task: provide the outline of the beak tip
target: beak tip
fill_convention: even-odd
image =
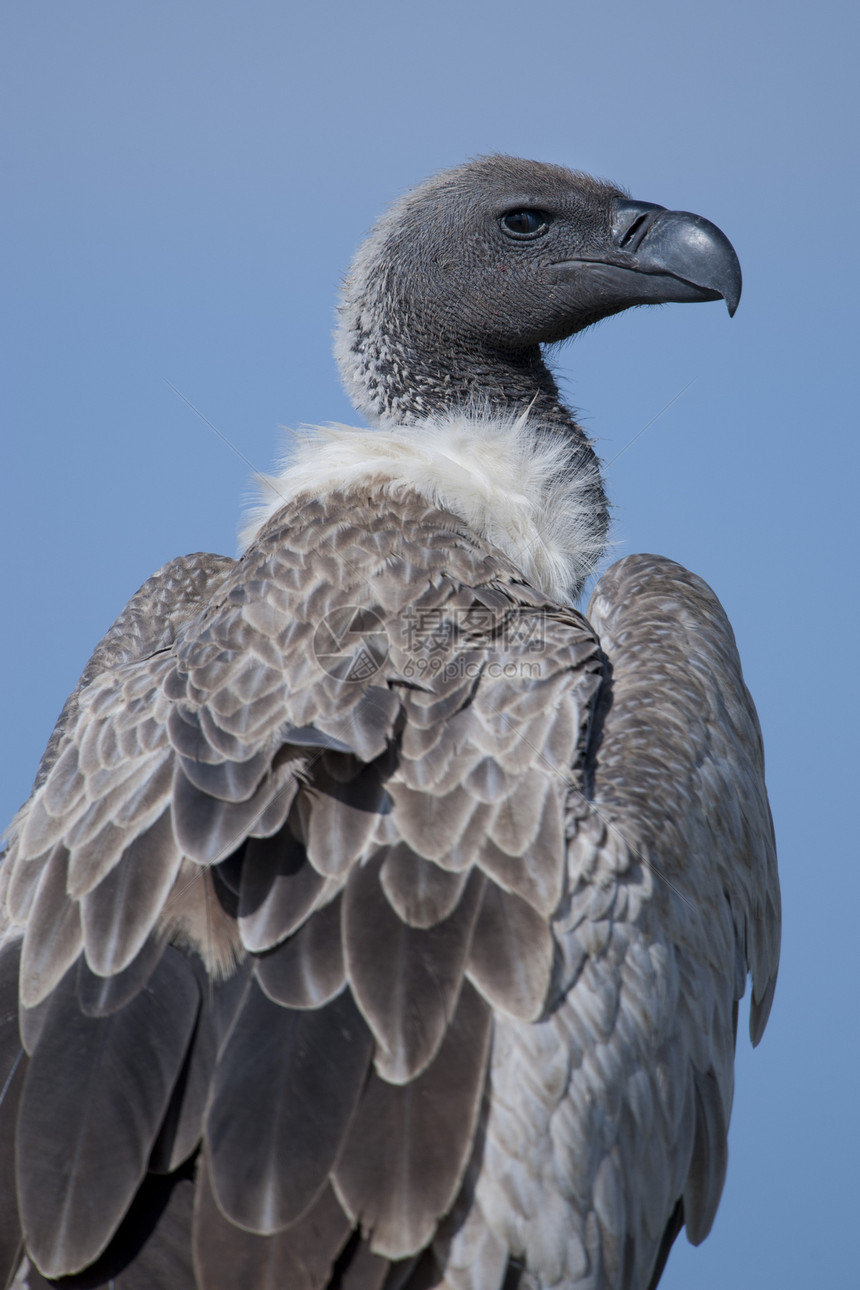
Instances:
[[[730,317],[734,317],[741,299],[742,289],[742,283],[740,271],[740,267],[735,256],[735,261],[736,273],[732,275],[732,279],[728,285],[728,289],[724,293],[724,297],[728,311]]]

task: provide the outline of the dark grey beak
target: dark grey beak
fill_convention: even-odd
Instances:
[[[577,274],[578,286],[586,292],[589,306],[601,317],[641,303],[698,302],[724,298],[731,316],[735,312],[741,296],[742,278],[739,260],[728,238],[712,222],[689,212],[672,211],[650,203],[614,199],[611,236],[606,251],[558,264],[556,268]]]

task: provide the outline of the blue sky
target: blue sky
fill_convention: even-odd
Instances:
[[[329,351],[336,287],[359,237],[389,200],[430,171],[495,150],[568,164],[619,181],[637,198],[704,214],[729,234],[744,266],[744,296],[734,321],[720,305],[633,310],[598,327],[555,356],[564,387],[607,461],[618,551],[655,550],[685,563],[712,583],[731,616],[765,735],[785,902],[783,967],[769,1029],[755,1054],[741,1039],[728,1182],[713,1234],[699,1251],[679,1241],[664,1279],[666,1290],[852,1284],[856,1276],[858,869],[852,800],[856,799],[856,311],[857,285],[856,58],[858,23],[851,6],[654,0],[649,4],[390,2],[296,4],[239,0],[7,0],[0,20],[3,115],[4,381],[2,819],[24,798],[56,715],[95,643],[138,584],[172,555],[202,549],[231,552],[250,467],[270,467],[283,425],[353,419]],[[171,382],[239,451],[233,452],[169,386]]]

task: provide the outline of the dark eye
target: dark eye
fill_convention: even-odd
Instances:
[[[501,228],[508,236],[518,239],[533,239],[547,233],[552,217],[545,212],[533,209],[509,211],[501,217]]]

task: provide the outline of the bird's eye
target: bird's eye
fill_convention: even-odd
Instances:
[[[547,232],[551,221],[551,216],[545,212],[533,209],[524,209],[506,212],[501,218],[501,226],[504,233],[513,238],[521,240],[531,240],[543,235]]]

